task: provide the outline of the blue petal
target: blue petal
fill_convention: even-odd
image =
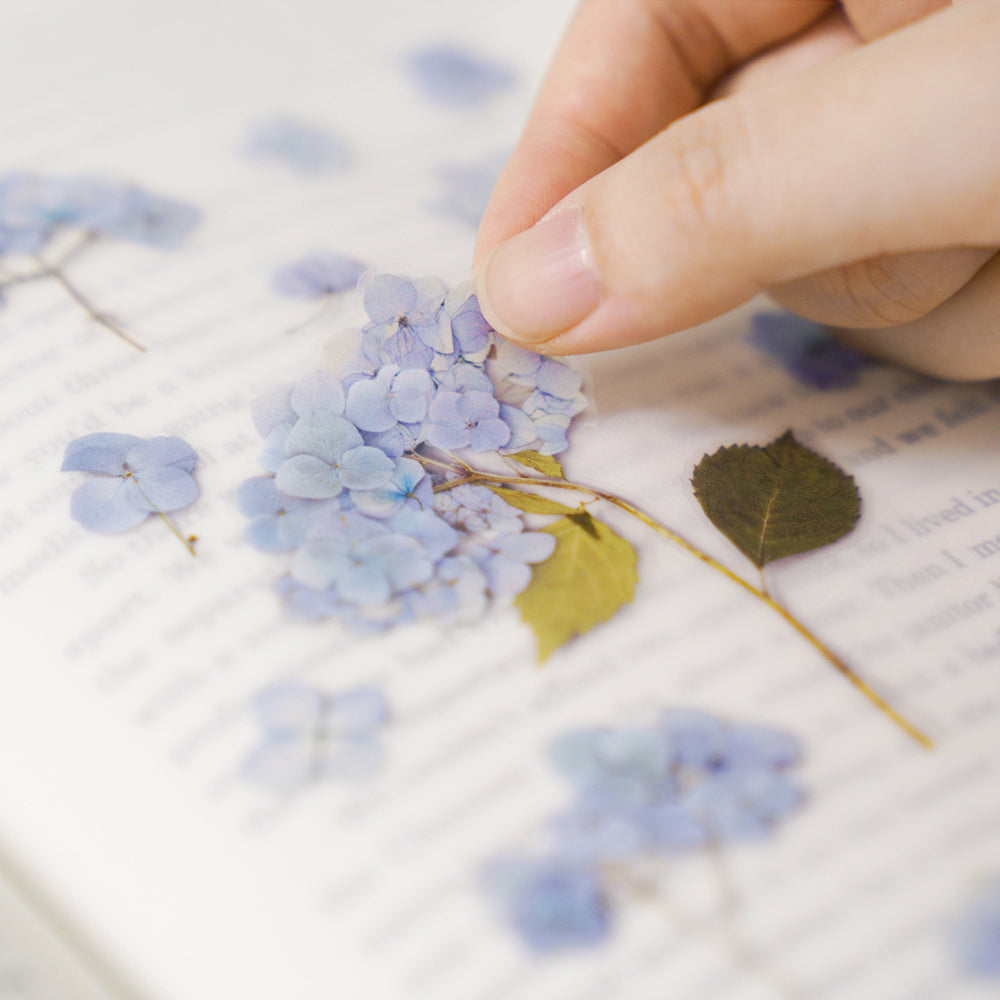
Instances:
[[[198,487],[194,479],[183,469],[172,466],[167,466],[160,468],[153,467],[135,475],[136,491],[130,495],[131,501],[141,510],[154,510],[164,513],[179,510],[191,504],[198,496]]]
[[[360,284],[363,289],[363,299],[365,311],[374,323],[380,324],[395,321],[398,317],[407,313],[417,301],[417,292],[413,283],[405,278],[383,273],[370,273],[362,277]]]
[[[363,445],[344,452],[340,460],[340,480],[345,488],[356,490],[374,489],[386,485],[394,470],[396,464],[383,452],[376,448]]]
[[[97,432],[75,439],[67,444],[61,471],[81,471],[120,475],[129,449],[139,443],[141,439],[131,435],[106,432]]]
[[[315,689],[299,682],[287,681],[271,685],[258,693],[253,702],[254,713],[263,730],[271,735],[312,737],[318,730],[326,702],[325,696]]]
[[[378,378],[358,381],[351,385],[347,395],[346,416],[362,431],[375,432],[388,431],[396,425],[397,420],[390,411],[390,398],[388,380],[381,378],[381,371]],[[396,366],[387,366],[394,370]]]
[[[127,481],[119,477],[88,480],[81,484],[72,495],[70,506],[70,515],[89,531],[102,534],[111,534],[121,532],[136,526],[147,518],[149,511],[137,508],[131,501]]]
[[[235,503],[239,511],[246,516],[255,517],[266,514],[275,514],[284,507],[283,496],[277,488],[273,477],[251,477],[241,483],[237,490],[235,497]]]
[[[343,488],[338,472],[319,458],[308,454],[300,454],[287,459],[278,470],[276,476],[276,483],[279,489],[290,496],[312,499],[327,499],[339,495]]]
[[[296,382],[290,396],[290,404],[294,412],[301,418],[317,411],[322,411],[337,415],[343,414],[345,403],[344,393],[340,383],[326,372],[318,371],[301,378]]]
[[[272,389],[254,399],[251,403],[251,415],[255,426],[261,437],[266,438],[278,426],[284,424],[292,425],[298,417],[291,405],[292,385],[283,385]]]
[[[243,771],[247,778],[276,792],[290,792],[303,787],[318,777],[316,752],[312,741],[297,738],[267,740],[253,751],[244,762]]]
[[[335,464],[347,450],[363,445],[360,433],[348,420],[323,410],[317,410],[298,420],[289,432],[285,440],[285,451],[287,456],[305,455],[314,456],[329,465]]]

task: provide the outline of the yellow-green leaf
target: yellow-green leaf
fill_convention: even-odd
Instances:
[[[529,513],[556,515],[568,515],[578,513],[577,508],[570,507],[538,495],[507,487],[490,485],[488,488],[510,505]]]
[[[552,456],[529,450],[525,450],[509,456],[523,466],[533,469],[551,478],[564,478],[564,473],[561,464]]]
[[[588,513],[580,511],[561,518],[544,529],[557,539],[556,549],[550,558],[534,567],[531,582],[514,600],[523,619],[536,634],[539,661],[546,659],[552,652],[576,636],[611,618],[620,608],[632,600],[637,579],[635,551],[630,544]]]
[[[704,456],[695,469],[692,480],[696,497],[712,523],[758,568],[786,556],[807,552],[839,540],[851,530],[860,516],[860,500],[854,479],[834,464],[797,441],[790,430],[765,447],[742,444],[721,448],[713,454]]]

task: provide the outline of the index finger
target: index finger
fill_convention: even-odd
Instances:
[[[615,163],[678,118],[700,105],[714,85],[729,71],[753,55],[805,29],[830,7],[830,0],[624,0],[583,0],[552,63],[519,143],[499,179],[481,223],[475,258],[478,265],[496,244],[536,222],[553,205],[586,180]]]

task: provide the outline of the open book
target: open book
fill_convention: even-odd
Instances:
[[[271,274],[309,250],[333,250],[385,271],[464,278],[482,198],[517,129],[571,4],[443,2],[220,4],[43,1],[0,14],[4,172],[128,181],[199,209],[173,250],[117,239],[61,248],[71,288],[52,277],[5,285],[0,324],[0,584],[3,631],[0,710],[0,996],[6,1000],[197,1000],[343,997],[360,1000],[810,999],[961,1000],[996,995],[996,881],[1000,874],[1000,701],[1000,392],[996,385],[948,385],[878,364],[847,365],[832,382],[811,370],[801,342],[769,334],[761,303],[667,341],[580,360],[593,406],[575,422],[562,462],[571,478],[626,499],[753,583],[757,573],[703,515],[689,481],[696,462],[725,444],[766,444],[788,430],[855,478],[863,501],[860,523],[839,543],[768,567],[768,590],[935,744],[928,751],[879,712],[780,618],[728,580],[617,509],[599,513],[639,554],[635,598],[613,618],[536,664],[534,636],[510,606],[457,628],[422,622],[359,638],[334,623],[289,620],[273,587],[277,564],[248,543],[234,500],[241,481],[259,473],[250,400],[317,367],[331,334],[364,321],[357,295],[338,293],[316,307],[275,290]],[[677,711],[791,751],[780,764],[796,788],[756,837],[716,838],[696,849],[649,850],[609,865],[602,885],[571,886],[570,941],[526,935],[509,859],[534,856],[571,793],[551,748],[578,732],[649,733]],[[83,476],[58,471],[68,442],[94,432],[183,437],[197,452],[198,501],[171,518],[194,558],[157,517],[116,536],[88,533],[69,517],[70,498]],[[360,688],[379,692],[388,708],[377,734],[381,763],[359,779],[322,778],[288,791],[256,781],[246,765],[263,738],[253,706],[278,683],[333,699]]]

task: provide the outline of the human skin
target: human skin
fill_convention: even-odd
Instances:
[[[763,292],[803,316],[826,323],[852,346],[944,378],[972,379],[1000,377],[1000,4],[991,0],[720,0],[582,0],[482,220],[476,254],[477,287],[483,311],[500,332],[542,353],[574,354],[649,340],[699,324]]]

